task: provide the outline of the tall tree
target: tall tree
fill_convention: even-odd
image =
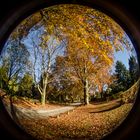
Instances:
[[[26,37],[28,33],[32,26],[37,30],[42,27],[43,31],[42,32],[35,41],[39,43],[33,43],[32,46],[36,46],[37,50],[33,50],[34,54],[34,58],[31,62],[33,63],[34,78],[33,78],[36,84],[41,95],[41,100],[42,104],[45,104],[47,85],[53,80],[50,79],[51,67],[54,63],[56,57],[62,49],[62,41],[65,45],[65,61],[67,62],[65,66],[69,67],[70,72],[72,77],[79,80],[83,88],[85,104],[89,104],[89,90],[93,80],[98,78],[98,76],[95,76],[97,72],[102,73],[102,67],[106,67],[106,69],[110,69],[113,62],[113,58],[114,52],[119,50],[123,50],[123,45],[128,49],[130,45],[124,32],[120,26],[116,23],[109,17],[103,13],[85,6],[75,5],[69,4],[71,5],[59,5],[47,8],[40,11],[31,16],[22,22],[12,35],[12,38],[19,36],[20,40]],[[41,79],[42,83],[39,82],[39,76]],[[38,73],[34,68],[39,69]],[[100,75],[100,79],[104,78]],[[39,64],[37,67],[37,63]]]
[[[65,43],[67,47],[66,54],[68,58],[67,59],[67,64],[71,65],[72,73],[76,73],[73,75],[77,77],[81,80],[81,84],[83,85],[83,89],[85,104],[89,104],[89,86],[90,88],[89,78],[94,76],[88,76],[92,74],[95,75],[97,68],[97,66],[99,70],[103,65],[108,67],[108,69],[110,68],[112,63],[113,63],[113,55],[114,51],[122,50],[122,44],[127,47],[129,47],[129,44],[125,38],[125,36],[124,32],[121,27],[117,24],[110,18],[102,13],[87,7],[80,6],[74,5],[59,5],[61,6],[47,8],[41,11],[42,16],[44,19],[44,24],[45,30],[46,28],[51,35],[52,33],[60,39],[66,39]],[[98,64],[96,63],[94,66],[93,64],[94,59]]]
[[[135,84],[133,83],[136,82],[138,80],[139,74],[139,67],[135,57],[132,55],[129,60],[129,70],[131,78],[131,84]]]
[[[67,101],[68,100],[72,102],[77,99],[79,99],[79,100],[83,98],[82,94],[81,96],[81,91],[83,91],[81,84],[81,81],[76,77],[75,77],[74,73],[72,69],[74,69],[68,64],[67,57],[68,56],[58,56],[56,59],[56,64],[54,65],[54,69],[52,74],[54,78],[53,83],[54,88],[57,89],[58,92],[57,95],[61,95],[59,96],[63,97],[63,101]],[[56,91],[57,90],[53,91],[56,92]]]
[[[26,71],[26,67],[28,64],[28,59],[29,53],[25,46],[22,44],[21,43],[18,39],[14,40],[9,40],[9,41],[5,46],[3,51],[1,55],[1,66],[3,70],[4,68],[5,72],[5,74],[1,73],[1,80],[3,76],[3,80],[4,82],[5,80],[5,84],[7,85],[7,88],[12,90],[15,85],[17,85],[20,79],[19,78],[23,76]],[[6,76],[4,78],[3,74],[4,75]]]
[[[40,68],[39,69],[40,71],[41,83],[38,83],[37,86],[39,91],[41,95],[41,102],[44,106],[45,103],[47,91],[46,92],[48,84],[53,81],[52,77],[50,77],[52,70],[52,65],[54,64],[56,56],[60,54],[61,50],[63,47],[63,46],[59,40],[55,37],[53,35],[51,36],[45,35],[41,37],[41,43],[39,45],[40,49],[39,47],[39,61],[40,65],[39,63]]]
[[[78,45],[76,46],[74,45],[75,43],[75,41],[73,45],[72,43],[72,40],[68,46],[67,51],[67,58],[64,60],[66,61],[65,63],[69,69],[70,76],[74,78],[72,79],[77,79],[81,85],[83,89],[84,97],[84,102],[85,104],[89,104],[89,92],[91,87],[94,86],[95,86],[95,82],[99,77],[97,75],[97,74],[102,67],[102,64],[105,68],[107,66],[106,62],[101,60],[101,58],[96,56],[96,59],[92,51],[83,46],[83,44],[79,42],[76,43]]]
[[[126,68],[124,64],[120,61],[118,61],[116,62],[115,71],[115,75],[117,79],[116,83],[117,81],[117,86],[118,90],[123,90],[123,91],[129,88],[130,84],[130,76],[129,72]]]
[[[94,84],[95,82],[98,88],[98,92],[100,93],[100,97],[103,99],[104,98],[105,88],[106,87],[107,87],[111,84],[112,84],[113,79],[114,80],[112,76],[111,75],[111,70],[108,69],[108,67],[101,67],[103,68],[99,69],[96,75],[96,78],[93,79],[95,80]]]

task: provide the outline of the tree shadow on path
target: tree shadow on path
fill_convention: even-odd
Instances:
[[[21,125],[19,119],[16,113],[16,109],[14,105],[13,106],[13,101],[12,96],[9,97],[10,105],[10,112],[13,119],[20,127]]]

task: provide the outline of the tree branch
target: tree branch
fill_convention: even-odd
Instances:
[[[42,89],[38,84],[37,86],[39,91],[42,96]]]

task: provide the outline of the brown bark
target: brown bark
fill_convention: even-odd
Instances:
[[[87,78],[84,82],[84,101],[85,105],[88,105],[89,103],[89,87]]]

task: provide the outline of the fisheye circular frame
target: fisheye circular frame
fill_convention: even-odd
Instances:
[[[91,7],[92,8],[99,10],[108,15],[113,19],[123,28],[130,38],[134,46],[137,53],[138,62],[140,63],[140,58],[138,57],[140,53],[140,38],[139,40],[140,33],[140,29],[138,28],[138,24],[128,11],[125,11],[125,9],[119,5],[118,5],[114,2],[111,3],[106,0],[104,1],[100,0],[96,1],[90,0],[71,0],[73,1],[67,0],[58,0],[60,1],[54,0],[42,0],[38,1],[31,1],[22,5],[20,5],[15,9],[1,21],[0,32],[1,32],[0,37],[0,47],[1,45],[0,51],[0,53],[6,41],[10,34],[19,23],[24,19],[33,13],[42,8],[50,7],[51,6],[61,4],[77,4]],[[107,139],[120,140],[129,138],[130,135],[136,130],[139,119],[140,109],[139,97],[139,93],[138,93],[136,101],[131,111],[127,117],[117,129],[116,129],[110,134],[103,138],[103,139]],[[0,112],[0,121],[1,123],[9,133],[15,137],[15,139],[34,139],[15,124],[10,117],[6,111],[2,103],[2,101],[0,101],[0,107],[1,105]]]

